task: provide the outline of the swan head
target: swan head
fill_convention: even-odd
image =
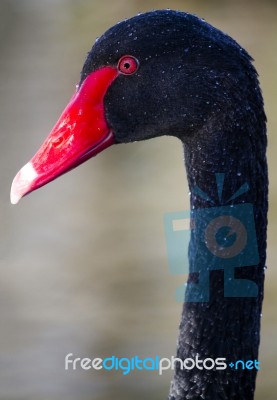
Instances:
[[[51,132],[35,155],[18,173],[14,179],[11,191],[11,201],[14,205],[24,196],[77,166],[111,145],[148,139],[163,135],[176,136],[184,142],[192,140],[203,127],[216,120],[217,125],[226,123],[226,116],[232,116],[239,111],[236,99],[247,98],[247,83],[255,73],[247,53],[231,38],[197,17],[186,13],[168,10],[158,10],[139,15],[116,24],[101,36],[94,44],[85,61],[81,74],[80,82],[72,98]]]

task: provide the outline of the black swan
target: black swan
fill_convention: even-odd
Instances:
[[[226,183],[220,192],[231,207],[245,203],[253,205],[259,260],[236,268],[234,279],[255,283],[258,293],[228,297],[224,295],[224,274],[222,268],[209,271],[209,286],[210,296],[208,301],[188,301],[184,303],[177,351],[179,359],[225,357],[232,360],[257,360],[260,337],[260,320],[262,304],[266,251],[267,202],[266,123],[262,98],[256,71],[247,52],[228,36],[197,17],[186,13],[168,10],[158,10],[139,15],[119,23],[111,28],[98,39],[87,56],[76,91],[51,133],[31,161],[24,166],[15,177],[11,191],[11,203],[16,204],[20,198],[80,164],[110,145],[148,139],[163,135],[171,135],[180,139],[184,147],[186,169],[191,196],[191,209],[208,209],[211,205],[204,193],[216,200],[216,179],[224,174]],[[177,362],[170,390],[169,399],[249,400],[254,398],[257,368],[239,368],[235,370],[230,367],[221,370],[206,368],[182,369]],[[189,248],[190,271],[187,295],[191,287],[196,286],[199,278],[194,268],[194,262],[198,249],[196,243],[197,238],[192,237]],[[209,270],[206,259],[202,257],[202,272]],[[237,191],[247,183],[247,190]]]

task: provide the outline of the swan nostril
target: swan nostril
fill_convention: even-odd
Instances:
[[[54,139],[53,138],[50,142],[51,146],[55,147],[56,148],[60,147],[64,142],[64,137],[62,136],[59,137]]]

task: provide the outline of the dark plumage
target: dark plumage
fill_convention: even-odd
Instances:
[[[260,263],[257,267],[239,268],[236,274],[236,278],[243,277],[256,281],[259,287],[258,298],[223,298],[223,273],[215,270],[211,274],[211,300],[206,303],[184,303],[177,354],[181,358],[194,357],[198,354],[203,358],[211,358],[231,356],[235,359],[257,359],[260,336],[260,316],[262,303],[265,260],[267,196],[266,137],[265,115],[263,109],[263,103],[256,72],[246,51],[232,39],[196,16],[176,11],[157,11],[137,16],[112,27],[94,45],[85,62],[81,76],[81,83],[85,76],[102,65],[116,64],[118,57],[129,53],[140,61],[139,71],[133,76],[120,76],[109,90],[105,99],[106,118],[115,133],[116,143],[121,143],[142,140],[162,135],[173,135],[181,139],[184,145],[186,167],[190,190],[196,185],[208,193],[216,193],[214,173],[226,173],[225,198],[229,198],[244,182],[248,182],[250,191],[232,203],[248,202],[254,204]],[[202,371],[195,369],[186,372],[176,369],[170,392],[170,399],[207,399],[211,400],[252,399],[254,394],[256,370],[244,371]],[[198,208],[211,206],[204,200],[192,194],[190,207]]]

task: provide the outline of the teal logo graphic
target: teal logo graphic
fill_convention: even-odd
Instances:
[[[249,190],[248,184],[242,185],[238,191],[222,205],[222,195],[224,180],[224,174],[216,174],[217,192],[220,206],[215,207],[212,199],[198,187],[194,188],[193,193],[212,204],[211,208],[196,209],[189,211],[174,212],[165,214],[164,221],[169,268],[172,275],[176,275],[192,273],[197,273],[197,283],[189,283],[180,287],[176,290],[176,298],[179,301],[196,302],[209,302],[209,286],[210,270],[224,270],[224,297],[256,297],[258,293],[258,288],[255,282],[245,279],[238,279],[234,278],[235,268],[258,265],[259,259],[254,220],[253,205],[249,203],[244,203],[232,205],[227,204]]]

